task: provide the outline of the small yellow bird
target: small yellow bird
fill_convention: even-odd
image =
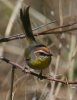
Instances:
[[[25,56],[26,62],[29,67],[33,69],[39,70],[43,71],[42,70],[48,67],[51,61],[51,57],[52,55],[49,50],[46,46],[36,41],[36,39],[34,38],[31,26],[29,15],[29,6],[25,9],[20,9],[20,18],[25,31],[26,36],[29,43],[29,45],[26,49],[25,52]]]

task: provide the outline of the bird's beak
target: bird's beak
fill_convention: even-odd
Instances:
[[[53,56],[53,54],[49,53],[45,55],[49,56]]]
[[[48,57],[49,56],[53,56],[53,54],[49,53]]]

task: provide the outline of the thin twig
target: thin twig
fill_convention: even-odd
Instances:
[[[13,100],[12,99],[13,88],[14,80],[14,76],[15,70],[15,66],[13,66],[11,72],[11,82],[10,86],[10,90],[9,94],[10,92],[9,96],[9,100]]]
[[[64,30],[56,30],[58,31],[52,30],[47,32],[47,31],[42,32],[38,33],[38,35],[42,35],[53,34],[60,34],[64,32],[67,32],[77,30],[77,27],[73,28]],[[37,36],[36,34],[35,36]]]
[[[77,22],[73,22],[75,23],[71,23],[66,25],[62,25],[51,29],[47,30],[47,32],[53,30],[55,30],[63,28],[72,26],[76,24],[77,24]]]
[[[55,30],[47,32],[47,30],[36,34],[33,35],[35,36],[44,35],[51,34],[61,34],[62,32],[66,32],[73,31],[77,30],[77,27],[73,28],[64,30],[59,30],[55,31]],[[8,42],[13,40],[22,39],[26,37],[25,34],[22,33],[12,36],[0,38],[0,43],[4,42]],[[52,30],[52,29],[51,28],[51,30]],[[39,35],[37,35],[37,34],[38,34]]]
[[[74,23],[66,25],[60,26],[55,28],[49,29],[45,31],[35,34],[34,35],[34,36],[42,35],[51,34],[55,34],[65,32],[76,30],[77,30],[76,26],[75,28],[74,28],[63,30],[59,30],[62,28],[71,26],[77,24],[77,22],[74,22]],[[26,37],[25,34],[21,33],[19,34],[7,37],[0,38],[0,42],[6,42],[19,39],[22,39]],[[38,27],[35,29],[32,30],[35,31],[37,29],[39,29],[39,27]],[[58,29],[58,30],[57,31],[57,29]],[[39,35],[37,35],[37,34],[38,34]]]

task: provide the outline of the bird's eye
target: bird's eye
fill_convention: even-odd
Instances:
[[[45,56],[46,54],[42,52],[39,52],[40,55]]]

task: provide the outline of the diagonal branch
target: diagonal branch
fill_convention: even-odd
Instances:
[[[60,34],[64,32],[74,31],[77,30],[77,27],[72,28],[63,30],[61,30],[62,28],[68,26],[75,25],[77,23],[71,23],[73,24],[69,24],[65,26],[62,26],[51,29],[38,33],[34,34],[34,36],[45,35],[50,34]],[[25,34],[21,33],[22,34],[19,34],[7,37],[0,38],[0,43],[5,42],[12,41],[13,40],[22,39],[26,37]],[[38,29],[38,28],[37,27],[37,29]],[[35,28],[35,30],[36,30],[36,29]],[[33,29],[33,31],[34,31],[34,30]],[[38,34],[39,35],[37,35],[37,34]]]
[[[68,82],[69,81],[64,81],[50,77],[45,76],[41,76],[38,74],[34,72],[29,70],[26,68],[25,68],[18,64],[9,60],[8,58],[0,57],[0,60],[5,61],[7,63],[11,64],[11,65],[16,67],[20,69],[24,72],[28,74],[30,74],[39,78],[42,79],[53,81],[61,83],[66,85],[71,84],[77,84],[77,81],[73,81],[72,83],[72,81]]]

